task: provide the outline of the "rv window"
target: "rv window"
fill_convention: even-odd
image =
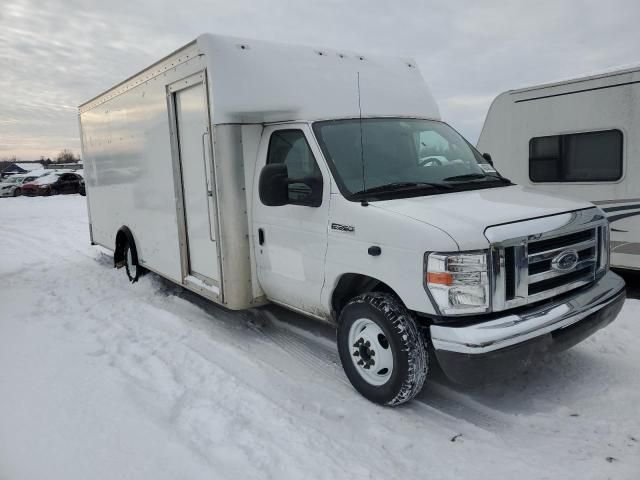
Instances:
[[[273,133],[270,139],[267,157],[267,164],[284,163],[287,167],[287,172],[290,180],[289,187],[289,202],[294,204],[318,206],[321,202],[322,184],[322,174],[302,130],[278,130]],[[291,180],[301,180],[298,182],[291,182]]]
[[[529,174],[532,182],[577,182],[614,181],[620,179],[622,175],[622,132],[618,130],[602,131],[531,138],[529,145]]]

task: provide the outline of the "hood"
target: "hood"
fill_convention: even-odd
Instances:
[[[60,175],[54,174],[50,174],[52,175],[46,175],[38,178],[28,183],[31,185],[49,185],[54,183],[58,180],[59,176]]]
[[[593,205],[588,202],[552,195],[526,187],[515,185],[513,186],[440,194],[429,196],[371,202],[374,207],[399,214],[436,227],[445,231],[455,240],[461,250],[485,249],[489,243],[483,233],[487,227],[593,207]]]

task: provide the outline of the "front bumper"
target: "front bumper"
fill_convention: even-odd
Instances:
[[[465,384],[482,384],[509,376],[527,367],[534,358],[549,352],[569,348],[608,324],[617,316],[625,300],[625,283],[618,275],[609,271],[599,280],[588,287],[579,290],[572,296],[528,310],[484,322],[462,327],[439,325],[432,325],[429,330],[438,361],[446,375],[453,380]]]

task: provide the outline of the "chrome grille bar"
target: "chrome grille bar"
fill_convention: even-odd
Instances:
[[[552,278],[559,277],[565,275],[570,272],[559,272],[554,270],[548,270],[541,273],[529,275],[528,279],[528,283],[531,284],[535,283]],[[585,260],[579,261],[575,268],[570,271],[572,272],[577,271],[586,270],[588,267],[591,271],[596,264],[596,258],[591,258]]]
[[[529,258],[529,264],[543,261],[551,259],[561,252],[570,248],[579,251],[596,246],[596,239],[594,234],[594,238],[590,240],[575,244],[552,249],[538,253],[530,255]]]

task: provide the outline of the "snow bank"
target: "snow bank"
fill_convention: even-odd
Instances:
[[[437,374],[414,403],[398,409],[378,407],[358,396],[343,375],[329,329],[281,309],[239,313],[227,312],[151,274],[130,285],[122,271],[112,269],[112,259],[89,245],[84,198],[75,195],[46,198],[11,198],[0,201],[0,478],[21,479],[330,478],[474,478],[582,478],[640,478],[640,301],[628,300],[619,319],[574,349],[537,364],[525,375],[511,381],[472,390],[455,387]]]

